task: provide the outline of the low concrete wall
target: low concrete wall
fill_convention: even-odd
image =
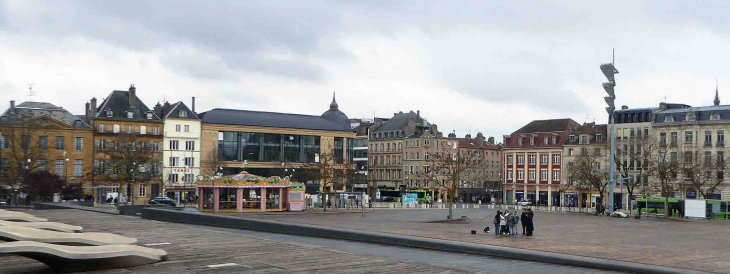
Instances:
[[[458,252],[541,262],[626,272],[649,273],[692,273],[692,271],[632,263],[544,252],[495,246],[481,245],[417,237],[362,231],[330,227],[245,218],[196,212],[189,212],[158,208],[145,208],[142,212],[142,218],[147,219],[162,221],[242,229],[288,234],[376,243],[454,252]]]

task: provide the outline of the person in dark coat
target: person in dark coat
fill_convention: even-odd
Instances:
[[[528,216],[527,211],[523,211],[520,218],[521,219],[522,231],[522,235],[524,235],[526,234],[526,230],[527,214]]]
[[[495,226],[495,236],[499,236],[500,232],[500,225],[501,211],[498,210],[496,213],[493,221]]]
[[[527,218],[528,221],[526,226],[527,230],[527,236],[531,236],[533,235],[534,227],[534,214],[532,210],[530,209],[528,209]]]

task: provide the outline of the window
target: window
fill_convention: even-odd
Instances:
[[[660,135],[660,146],[665,147],[667,143],[666,141],[667,141],[666,139],[667,137],[665,132],[661,132]]]
[[[146,189],[147,189],[145,184],[141,183],[140,185],[139,183],[139,197],[146,197]]]
[[[127,125],[127,134],[131,134],[134,133],[134,127],[131,125]]]
[[[601,154],[601,149],[599,148],[594,148],[594,155],[596,156],[600,156]],[[640,145],[637,145],[637,150],[638,150]]]
[[[524,156],[522,155],[518,155],[517,158],[517,164],[520,165],[524,164]]]
[[[544,145],[548,145],[549,143],[549,137],[544,137],[543,143]]]
[[[644,129],[644,138],[648,138],[649,136],[649,129],[650,128],[646,127]],[[648,116],[648,113],[647,114]],[[648,122],[648,119],[647,120]]]
[[[677,163],[678,161],[678,152],[671,152],[670,155],[670,159],[671,163]]]
[[[181,125],[175,125],[175,131],[177,132],[181,132]]]
[[[195,141],[186,141],[186,145],[185,150],[191,151],[195,150]],[[297,147],[298,149],[298,146]]]
[[[540,180],[543,181],[547,181],[548,179],[548,173],[547,169],[542,169],[540,175]]]
[[[513,157],[512,155],[508,155],[507,158],[507,163],[508,165],[512,165],[513,163]]]
[[[705,141],[704,145],[707,146],[712,146],[712,131],[705,131]]]
[[[678,143],[678,132],[671,132],[671,146],[676,147]]]
[[[119,133],[120,131],[120,125],[118,124],[114,124],[113,127],[113,133]]]
[[[175,167],[179,166],[179,158],[177,157],[170,157],[169,160],[170,163],[169,163],[171,167]]]
[[[151,112],[147,112],[149,113],[146,113],[146,118],[148,119],[152,119],[153,118],[153,114]]]
[[[109,110],[107,110],[106,113],[107,117],[113,117],[113,111]]]
[[[693,141],[693,132],[691,131],[685,131],[685,143],[692,143]]]
[[[154,127],[153,130],[153,134],[155,135],[159,135],[159,127]]]
[[[83,137],[76,137],[75,140],[75,150],[79,151],[83,150]]]
[[[575,135],[569,135],[569,140],[572,141],[570,142],[575,141]]]
[[[176,183],[180,180],[177,179],[179,179],[178,174],[169,174],[168,181],[172,183]]]
[[[684,154],[684,158],[685,164],[691,164],[692,162],[692,152],[690,151],[686,151]]]
[[[518,146],[522,146],[523,144],[522,138],[519,138],[518,141]]]
[[[140,134],[146,134],[146,126],[140,126]]]
[[[724,151],[717,151],[717,163],[718,167],[720,167],[724,166]]]
[[[61,176],[65,176],[64,171],[65,161],[62,159],[58,159],[60,160],[55,160],[54,171],[55,169],[55,174]]]
[[[717,130],[717,146],[724,146],[724,130]]]
[[[673,122],[674,122],[674,117],[672,116],[665,116],[664,122],[666,123]]]
[[[524,170],[520,169],[521,170],[517,170],[517,180],[524,180]]]
[[[552,139],[552,144],[555,145],[557,144],[557,136],[553,136]]]
[[[187,167],[194,167],[194,157],[185,157],[184,160],[184,165]]]
[[[39,148],[42,149],[47,149],[48,147],[48,143],[47,136],[39,136]]]
[[[541,154],[541,164],[546,165],[548,164],[548,154]]]
[[[38,160],[38,165],[37,170],[40,171],[47,171],[47,160]]]
[[[535,181],[536,179],[536,171],[534,169],[530,169],[529,172],[529,180],[531,181]]]
[[[132,119],[134,118],[134,113],[132,111],[128,111],[130,112],[127,112],[127,118]]]
[[[416,159],[419,160],[420,160],[420,152],[416,152]]]
[[[83,160],[81,159],[75,159],[74,162],[74,176],[79,177],[83,176]]]
[[[106,125],[104,124],[100,124],[99,127],[99,131],[102,133],[106,132]]]
[[[187,183],[193,183],[194,181],[194,174],[184,174],[184,176],[183,181]]]
[[[100,150],[105,150],[106,148],[106,141],[108,140],[97,140],[97,148]]]
[[[0,149],[5,149],[9,148],[9,136],[7,135],[0,135]]]
[[[552,179],[553,183],[556,182],[560,181],[560,170],[553,170],[553,177]]]
[[[706,166],[711,166],[712,164],[712,155],[710,151],[705,151],[704,164]]]
[[[632,128],[630,130],[630,139],[635,139],[635,130],[636,129]]]
[[[511,169],[507,169],[507,179],[509,180],[513,180],[513,170]]]
[[[571,148],[569,149],[568,150],[568,156],[573,156],[574,154],[574,152],[572,148]]]
[[[263,161],[268,162],[276,162],[280,160],[281,140],[281,134],[264,134],[264,150]],[[340,140],[340,152],[338,157],[337,152],[336,147],[334,153],[336,158],[342,158],[342,154],[341,147],[342,143]],[[335,141],[335,146],[337,146],[337,141]],[[335,159],[335,162],[338,162],[337,159]]]
[[[530,145],[533,146],[535,145],[535,139],[536,138],[532,137],[530,139]]]
[[[536,155],[534,154],[530,154],[528,157],[529,164],[535,164],[536,162]]]
[[[602,134],[596,134],[596,141],[602,141]]]
[[[555,154],[554,156],[553,154],[553,164],[560,164],[560,158],[561,158],[559,154]]]
[[[170,140],[169,143],[169,149],[172,150],[178,150],[179,148],[179,141],[177,140]]]
[[[31,136],[29,135],[22,135],[21,138],[21,147],[22,149],[26,149],[29,148],[31,140]]]
[[[190,132],[190,126],[189,125],[185,125],[184,127],[184,131],[186,132]]]

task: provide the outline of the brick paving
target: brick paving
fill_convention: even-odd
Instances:
[[[380,257],[356,255],[351,253],[304,244],[246,237],[232,231],[200,226],[146,220],[136,217],[105,214],[69,209],[35,210],[27,213],[53,221],[82,226],[85,232],[108,232],[139,239],[137,245],[156,243],[171,243],[166,245],[154,246],[168,251],[168,260],[157,263],[143,266],[83,273],[155,273],[159,274],[170,273],[323,273],[331,274],[340,273],[463,273],[464,271],[424,264],[406,263]],[[0,261],[0,274],[51,273],[51,269],[38,261],[18,256],[4,256]],[[208,266],[218,264],[235,263],[239,265],[225,267],[213,268]]]
[[[492,234],[486,236],[482,231],[487,224],[493,227],[492,221],[494,210],[480,209],[455,211],[455,216],[465,215],[470,217],[469,223],[426,223],[427,220],[443,219],[448,210],[424,209],[402,210],[369,210],[365,219],[359,214],[234,214],[238,216],[311,224],[414,236],[550,252],[630,262],[717,273],[730,273],[730,222],[702,220],[694,221],[679,221],[658,219],[654,218],[637,220],[600,217],[579,213],[560,213],[536,212],[535,219],[536,230],[534,237],[496,237]],[[478,230],[478,235],[471,235],[470,230]]]

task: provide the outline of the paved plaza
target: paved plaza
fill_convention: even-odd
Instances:
[[[25,212],[54,221],[83,226],[85,232],[105,232],[138,238],[138,245],[152,244],[151,247],[165,249],[168,253],[168,260],[159,263],[143,266],[85,273],[368,273],[504,273],[508,271],[519,273],[610,273],[599,270],[477,255],[385,245],[244,230],[154,221],[135,217],[114,215],[70,209],[34,210]],[[18,256],[3,256],[0,273],[52,273],[48,267],[37,261]],[[305,215],[330,215],[353,214],[342,211],[332,211],[326,213],[309,212]],[[232,263],[237,265],[220,266]]]
[[[483,234],[482,229],[488,225],[493,227],[492,219],[496,210],[484,209],[454,210],[455,217],[467,216],[471,219],[466,223],[430,223],[429,221],[444,219],[448,210],[428,209],[382,209],[369,211],[364,219],[355,211],[347,211],[342,213],[314,214],[234,214],[238,216],[311,224],[414,236],[550,252],[678,268],[720,273],[730,273],[730,222],[701,220],[693,221],[667,220],[652,218],[636,220],[594,216],[581,213],[558,213],[536,212],[535,217],[536,230],[534,237],[498,237]],[[472,235],[470,230],[478,230],[478,234]]]

